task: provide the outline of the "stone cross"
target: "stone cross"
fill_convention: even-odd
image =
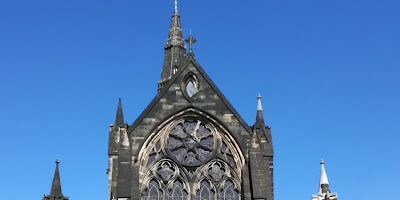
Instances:
[[[197,41],[192,35],[188,35],[190,36],[185,40],[188,44],[189,42],[189,51],[188,55],[194,56],[192,48],[193,44]]]

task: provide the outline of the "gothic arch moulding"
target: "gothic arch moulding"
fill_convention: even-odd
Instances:
[[[148,137],[145,141],[139,152],[139,182],[143,199],[154,198],[170,199],[177,196],[181,199],[196,199],[207,196],[212,199],[216,198],[221,199],[240,199],[241,172],[244,165],[244,157],[237,143],[229,132],[220,124],[209,116],[198,110],[193,108],[189,108],[173,116],[166,120],[152,133]],[[208,194],[205,189],[209,190]]]

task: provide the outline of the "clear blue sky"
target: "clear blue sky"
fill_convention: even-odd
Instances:
[[[400,2],[396,0],[234,0],[200,1],[180,0],[179,9],[185,37],[191,29],[198,41],[194,47],[197,60],[249,125],[254,123],[256,112],[256,95],[261,92],[266,123],[272,127],[275,156],[275,200],[308,199],[317,191],[321,158],[326,159],[326,167],[332,190],[338,192],[340,199],[393,199],[399,185],[400,141]],[[0,142],[1,162],[0,196],[18,199],[39,199],[50,190],[56,158],[61,160],[60,169],[63,193],[72,200],[107,199],[108,127],[114,120],[119,96],[121,97],[126,121],[131,124],[156,94],[163,58],[163,46],[166,41],[174,0],[64,0],[14,0],[0,2],[0,115],[1,137]]]

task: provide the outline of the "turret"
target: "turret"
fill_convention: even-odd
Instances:
[[[312,195],[312,200],[338,200],[337,193],[330,193],[329,183],[325,168],[324,164],[325,164],[324,160],[322,159],[320,163],[321,165],[321,169],[319,187],[318,192],[316,195]]]
[[[253,136],[253,137],[257,137],[259,144],[262,149],[264,149],[263,153],[267,156],[273,156],[272,141],[270,126],[266,126],[264,120],[262,105],[261,100],[261,96],[262,95],[258,94],[257,99],[257,104],[256,119],[254,124],[252,127],[253,132],[257,136]]]
[[[68,200],[69,198],[63,196],[61,188],[61,184],[59,170],[59,164],[60,162],[58,158],[57,159],[55,163],[56,163],[56,168],[54,174],[52,183],[49,195],[43,195],[45,196],[41,199],[44,200]]]
[[[124,120],[121,98],[119,98],[118,103],[116,115],[114,124],[111,124],[109,130],[109,144],[108,148],[109,162],[109,166],[107,170],[109,181],[109,199],[116,198],[118,193],[118,183],[119,167],[122,156],[126,161],[127,156],[126,155],[128,151],[125,146],[127,142],[129,143],[128,137],[126,132],[128,127]]]
[[[261,101],[261,96],[262,95],[258,94],[257,99],[257,104],[256,119],[254,124],[251,128],[252,130],[252,134],[250,143],[249,148],[249,168],[251,176],[252,199],[260,199],[273,200],[274,196],[273,191],[273,159],[272,140],[271,136],[270,127],[265,125]]]
[[[129,138],[127,133],[128,125],[124,121],[121,98],[119,98],[115,121],[114,124],[110,125],[109,134],[109,167],[107,170],[109,181],[109,199],[116,199],[120,198],[129,199],[131,194],[130,192],[131,186],[130,182],[131,174],[130,167],[132,162],[130,144]]]
[[[109,134],[109,143],[108,154],[111,155],[118,155],[118,152],[121,134],[120,135],[121,130],[126,130],[127,126],[127,125],[124,121],[122,105],[121,100],[121,98],[119,98],[117,109],[116,116],[114,124],[112,124],[110,125]]]
[[[125,125],[124,120],[122,108],[121,98],[119,98],[118,106],[117,111],[115,122],[115,126],[122,127]]]

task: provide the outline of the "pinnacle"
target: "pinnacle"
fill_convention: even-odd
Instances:
[[[256,122],[256,124],[260,124],[263,125],[265,124],[264,121],[262,107],[261,100],[261,96],[262,95],[258,94],[257,99],[258,99],[257,106]]]
[[[59,164],[60,162],[58,158],[57,159],[55,163],[56,163],[56,167],[55,171],[51,188],[50,193],[51,196],[61,197],[62,195],[61,185],[59,171]]]
[[[122,107],[121,98],[119,98],[118,106],[117,111],[115,122],[116,127],[117,126],[121,126],[120,127],[124,126],[124,121]]]
[[[320,161],[321,167],[321,172],[320,176],[319,191],[321,193],[325,193],[330,191],[329,187],[329,183],[328,179],[324,165],[324,163],[325,163],[323,159]]]

